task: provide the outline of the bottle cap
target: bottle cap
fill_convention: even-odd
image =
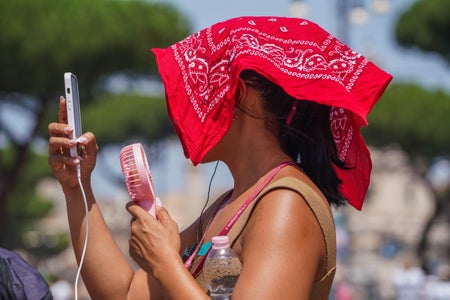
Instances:
[[[221,249],[229,247],[229,237],[227,236],[214,236],[212,239],[212,248],[215,249]]]

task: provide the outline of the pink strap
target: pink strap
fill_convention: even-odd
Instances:
[[[202,245],[203,240],[205,239],[206,233],[208,229],[211,222],[211,220],[210,220],[207,225],[205,232],[204,232],[202,237],[193,253],[191,254],[185,262],[184,264],[187,269],[189,269],[190,268],[195,257],[199,251]],[[231,190],[223,199],[214,213],[214,217],[216,215],[219,210],[223,207],[230,197],[232,193],[231,194]]]
[[[292,165],[295,164],[291,161],[287,162],[285,162],[279,165],[274,169],[271,172],[265,179],[263,183],[258,186],[258,187],[246,201],[229,221],[219,234],[220,235],[226,235],[242,214],[249,205],[256,197],[268,184],[282,168],[288,165]]]
[[[235,214],[227,223],[224,228],[220,231],[218,235],[221,236],[226,235],[239,218],[250,204],[256,197],[269,183],[282,168],[289,165],[294,165],[294,162],[290,161],[282,163],[272,170],[269,174],[265,179],[249,197]],[[205,230],[205,234],[194,252],[188,260],[185,265],[189,268],[191,263],[192,263],[193,259],[197,254],[200,248],[204,238],[207,230]],[[204,255],[202,260],[194,272],[192,273],[194,277],[198,275],[201,270],[202,270],[205,259],[209,252],[209,251]],[[189,267],[187,264],[189,261]]]

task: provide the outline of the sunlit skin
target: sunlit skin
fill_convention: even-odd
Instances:
[[[78,142],[84,147],[84,157],[81,161],[82,180],[89,204],[89,243],[82,271],[82,276],[90,295],[94,299],[209,299],[183,264],[180,254],[186,246],[191,246],[196,240],[198,219],[180,235],[177,225],[165,208],[160,206],[156,208],[157,220],[137,205],[130,203],[125,207],[135,219],[130,226],[129,254],[141,267],[135,272],[117,245],[109,231],[94,198],[90,181],[98,150],[94,134],[86,132]],[[265,195],[258,205],[243,232],[233,246],[242,261],[243,269],[233,293],[233,299],[308,299],[314,281],[322,278],[325,267],[325,248],[321,230],[312,212],[300,195],[289,190],[279,189]],[[265,119],[255,118],[237,109],[236,118],[224,137],[205,157],[203,162],[220,160],[226,164],[234,178],[234,188],[230,199],[225,207],[217,213],[206,233],[206,242],[218,233],[272,168],[290,159],[281,149],[274,133],[265,126]],[[77,143],[68,139],[67,121],[64,98],[61,98],[57,122],[49,125],[49,163],[66,196],[68,218],[75,255],[79,262],[84,240],[84,207],[74,168],[78,161],[68,156],[68,148]],[[249,87],[240,79],[237,92],[239,104],[253,115],[267,116],[257,91]],[[287,176],[293,176],[307,182],[317,190],[305,174],[296,167],[289,166],[284,168],[276,175],[275,179]],[[206,211],[205,216],[211,215],[211,211]]]

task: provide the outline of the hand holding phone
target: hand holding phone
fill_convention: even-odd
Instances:
[[[68,123],[73,129],[70,139],[75,139],[82,135],[82,130],[80,108],[80,103],[77,77],[73,74],[69,72],[64,73],[65,92],[66,104]],[[70,148],[70,153],[71,157],[79,157],[77,146],[75,146]]]

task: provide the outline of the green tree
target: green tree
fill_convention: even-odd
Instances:
[[[450,215],[450,189],[437,190],[431,181],[430,183],[427,173],[436,157],[450,157],[450,140],[448,130],[450,126],[450,120],[448,116],[450,112],[450,95],[442,91],[430,91],[415,85],[401,85],[397,84],[390,87],[386,92],[382,99],[375,107],[369,118],[370,125],[363,130],[368,143],[374,146],[383,147],[387,145],[399,145],[409,156],[417,173],[421,176],[433,194],[434,206],[433,212],[428,218],[424,226],[417,248],[417,253],[424,267],[429,266],[426,255],[428,248],[427,242],[431,229],[435,223],[446,218]]]
[[[399,142],[410,155],[414,161],[421,161],[417,168],[434,193],[435,207],[434,212],[430,217],[424,227],[423,233],[417,249],[417,253],[420,258],[425,268],[427,263],[426,256],[428,235],[435,222],[450,215],[450,190],[436,190],[424,175],[430,166],[430,158],[440,155],[449,157],[450,153],[449,136],[448,131],[449,125],[448,116],[450,104],[450,98],[441,92],[428,93],[416,87],[410,87],[398,95],[404,100],[390,99],[397,102],[398,115],[395,120],[401,119],[401,123],[392,127]],[[450,63],[450,2],[446,0],[419,0],[401,15],[396,24],[395,33],[397,41],[404,47],[415,47],[424,51],[437,53]],[[424,157],[429,158],[424,160],[418,159]],[[400,114],[400,110],[406,112]]]
[[[156,65],[149,49],[155,47],[166,47],[189,34],[190,23],[174,8],[168,5],[135,0],[76,0],[19,0],[15,1],[0,1],[0,110],[5,111],[21,110],[29,126],[26,135],[18,137],[14,129],[19,124],[10,124],[3,113],[0,118],[0,245],[11,248],[17,245],[21,229],[30,227],[30,220],[41,216],[52,209],[34,194],[34,187],[38,179],[50,172],[46,162],[46,155],[35,156],[30,145],[41,139],[47,140],[47,123],[55,120],[59,95],[63,94],[63,72],[70,71],[78,75],[82,102],[84,127],[97,132],[99,141],[107,143],[125,139],[132,132],[151,138],[157,138],[169,132],[165,113],[157,113],[166,108],[164,102],[135,95],[124,96],[120,101],[118,95],[104,95],[102,85],[111,74],[125,74],[129,78],[145,77],[151,78],[156,76]],[[147,118],[136,118],[144,113],[148,112]],[[15,122],[25,122],[21,118]]]
[[[375,146],[383,146],[393,144],[399,144],[407,152],[410,157],[422,158],[429,161],[438,156],[445,156],[450,155],[450,140],[448,130],[450,127],[450,120],[448,116],[450,113],[450,95],[442,91],[430,91],[413,84],[392,84],[388,89],[381,100],[377,104],[369,117],[370,126],[363,128],[368,143]]]
[[[417,47],[424,51],[431,52],[435,52],[439,54],[450,63],[450,1],[446,0],[419,0],[412,5],[399,19],[396,25],[395,32],[397,40],[400,44],[406,47]]]

